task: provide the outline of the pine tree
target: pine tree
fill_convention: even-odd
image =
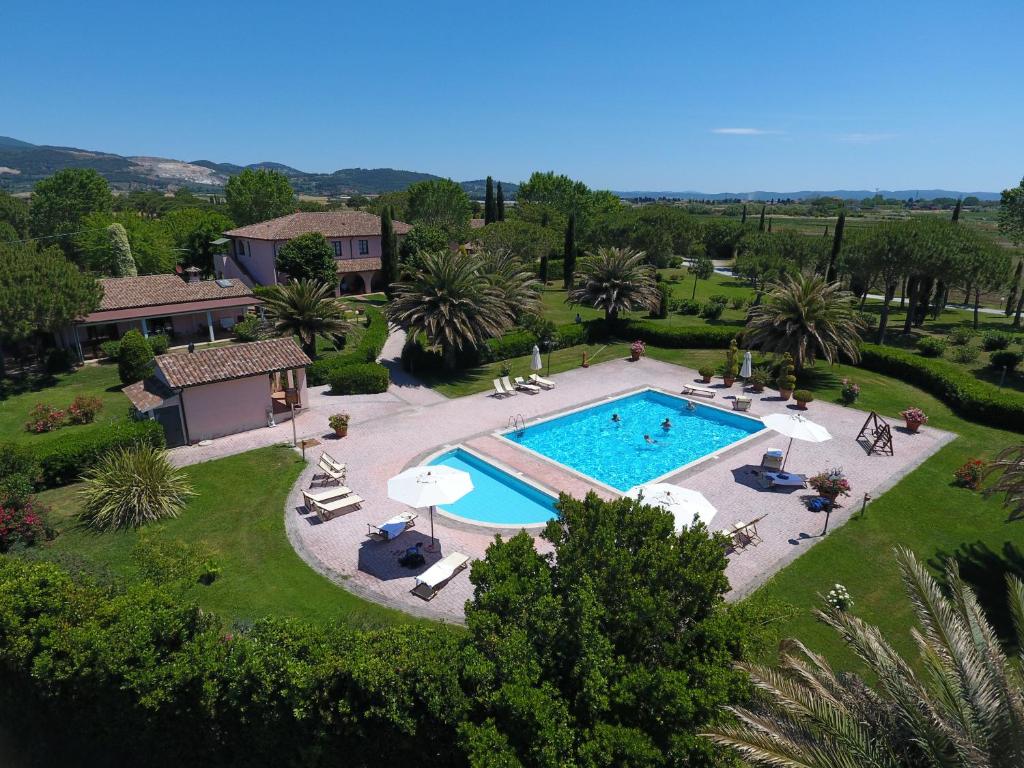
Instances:
[[[392,285],[399,280],[397,250],[392,221],[393,212],[391,206],[386,206],[382,212],[381,219],[381,265],[385,288],[385,292],[390,300],[392,294]]]
[[[501,182],[499,181],[497,185],[496,209],[497,221],[505,221],[505,200]]]
[[[134,277],[138,275],[136,264],[132,254],[130,245],[126,231],[122,224],[114,222],[107,227],[107,232],[111,258],[110,262],[113,275],[117,277]]]
[[[484,215],[484,219],[485,225],[497,221],[496,207],[494,193],[493,180],[491,176],[487,176],[485,190]]]
[[[767,206],[763,205],[760,213],[759,228],[760,233],[765,231],[765,215],[766,207]]]
[[[576,248],[576,217],[574,212],[570,214],[567,225],[565,235],[563,255],[563,286],[567,290],[572,286],[574,277],[577,251]]]
[[[836,264],[841,250],[845,224],[845,211],[840,211],[834,232],[833,240],[826,275],[826,282],[831,283],[835,281],[836,277]]]

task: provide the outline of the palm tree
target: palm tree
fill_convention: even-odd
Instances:
[[[534,270],[525,268],[512,252],[506,249],[498,249],[493,251],[485,251],[478,256],[478,267],[489,284],[500,293],[515,317],[520,317],[525,314],[536,313],[540,308],[540,298],[541,284]]]
[[[274,326],[275,332],[280,336],[298,336],[303,349],[310,358],[316,358],[316,336],[335,337],[349,331],[350,325],[344,318],[343,306],[333,297],[333,285],[308,280],[294,281],[288,284],[273,286],[264,295],[264,307]]]
[[[484,272],[478,259],[462,249],[456,252],[444,251],[421,253],[419,266],[410,278],[393,286],[394,297],[385,310],[389,321],[408,331],[413,338],[423,335],[430,343],[441,350],[446,369],[455,370],[458,352],[477,347],[489,338],[500,335],[512,325],[515,314],[510,298],[503,289],[496,288]]]
[[[848,300],[849,294],[843,291],[838,283],[828,283],[822,277],[796,274],[770,286],[764,302],[751,308],[748,314],[745,338],[747,346],[767,352],[790,353],[793,357],[797,373],[820,356],[832,364],[843,354],[853,362],[859,361],[859,334],[864,328],[863,320],[856,314]]]
[[[611,326],[621,312],[644,309],[655,310],[660,300],[653,268],[647,264],[645,252],[629,248],[601,247],[594,253],[587,252],[579,263],[576,275],[576,284],[569,290],[566,302],[573,306],[584,304],[604,311],[606,322]]]
[[[743,663],[757,691],[752,706],[729,708],[739,721],[706,734],[716,743],[736,750],[749,765],[776,768],[979,768],[1009,768],[1024,765],[1024,691],[1019,670],[1008,659],[972,592],[950,561],[946,574],[950,598],[907,549],[896,556],[919,625],[914,632],[925,674],[918,678],[909,662],[900,657],[877,628],[833,607],[818,616],[837,631],[878,681],[871,687],[856,675],[834,672],[824,659],[794,640],[789,643],[779,670]],[[1024,583],[1012,576],[1008,579],[1011,608],[1016,626],[1018,647],[1024,647]]]
[[[1008,447],[1002,450],[989,465],[988,474],[998,476],[995,482],[986,489],[986,495],[997,493],[1004,493],[1004,506],[1010,510],[1010,519],[1024,518],[1024,443]]]

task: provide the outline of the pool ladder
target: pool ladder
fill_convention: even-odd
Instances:
[[[522,437],[525,433],[526,429],[525,420],[521,413],[518,413],[508,418],[506,428],[509,429],[515,430],[517,437]]]

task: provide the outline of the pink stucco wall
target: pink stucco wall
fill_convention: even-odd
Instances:
[[[184,391],[182,398],[190,440],[195,441],[213,438],[261,427],[267,424],[266,411],[272,408],[269,376],[265,373],[250,377],[189,388]]]

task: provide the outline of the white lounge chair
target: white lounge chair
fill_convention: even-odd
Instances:
[[[529,376],[531,382],[545,389],[553,389],[556,383],[535,373]]]
[[[766,489],[781,488],[801,488],[806,487],[807,482],[805,476],[789,473],[762,471],[758,476],[760,484]]]
[[[713,399],[717,394],[714,390],[690,385],[684,385],[681,391],[681,394],[692,395],[701,395]]]
[[[325,522],[338,514],[354,510],[361,508],[363,499],[356,495],[352,494],[339,498],[324,502],[317,502],[309,498],[304,492],[304,498],[307,508],[315,512],[322,522]]]
[[[541,388],[536,385],[528,383],[521,377],[515,377],[514,381],[516,388],[527,392],[531,394],[536,394],[541,392]]]
[[[314,477],[318,477],[326,481],[329,480],[341,484],[345,484],[347,472],[345,465],[338,465],[322,455],[318,461],[318,469],[321,471]]]
[[[323,451],[321,454],[321,459],[335,468],[336,471],[340,472],[344,472],[347,466],[345,462],[340,462],[335,459],[327,452]]]
[[[510,394],[517,394],[517,389],[511,382],[508,376],[502,376],[500,381],[506,391]]]
[[[502,384],[500,380],[496,378],[492,382],[494,389],[494,396],[501,397],[505,397],[512,394],[515,394],[514,390],[512,391],[507,391]]]
[[[317,504],[324,503],[350,495],[352,492],[347,486],[335,486],[322,490],[316,491],[310,490],[304,492],[304,497]]]
[[[444,585],[459,572],[465,569],[471,559],[467,555],[455,552],[447,556],[433,565],[415,579],[415,585],[411,592],[425,600],[431,600]]]
[[[368,524],[368,537],[376,541],[389,541],[394,539],[407,530],[415,526],[416,513],[406,512],[397,515],[384,522],[379,525]]]

